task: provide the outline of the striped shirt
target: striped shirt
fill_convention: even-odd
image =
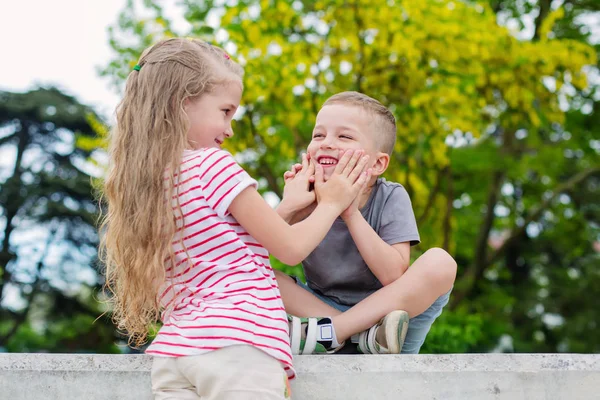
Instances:
[[[234,198],[245,188],[258,185],[236,162],[229,152],[213,148],[184,152],[180,173],[176,176],[173,206],[180,205],[183,217],[179,220],[178,229],[173,242],[175,264],[166,263],[167,279],[159,294],[163,311],[162,316],[163,326],[145,353],[156,356],[183,356],[198,355],[232,345],[252,345],[280,361],[290,380],[294,377],[286,314],[267,251],[229,214],[228,209]]]

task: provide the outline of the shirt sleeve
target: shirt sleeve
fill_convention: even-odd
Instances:
[[[199,177],[206,202],[216,212],[218,216],[222,218],[229,215],[229,206],[236,196],[249,186],[257,188],[258,184],[235,160],[231,154],[227,151],[218,149],[213,151],[207,151],[206,156],[202,159],[199,173]]]
[[[398,186],[392,191],[385,204],[382,211],[381,222],[378,234],[387,243],[391,245],[404,242],[410,242],[411,246],[417,245],[420,241],[417,225],[410,198],[406,190],[402,186]]]

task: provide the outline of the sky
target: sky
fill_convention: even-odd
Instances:
[[[0,1],[0,53],[3,57],[0,67],[0,90],[25,91],[39,85],[54,85],[74,96],[83,103],[91,106],[102,115],[110,119],[119,100],[116,90],[109,86],[108,80],[99,76],[98,69],[105,66],[111,58],[112,52],[108,45],[108,37],[107,28],[116,22],[119,13],[125,5],[126,0],[30,0],[10,1]],[[171,16],[176,15],[174,1],[170,0],[165,3]],[[588,23],[600,32],[600,16]]]
[[[83,103],[91,106],[98,112],[107,117],[112,115],[119,98],[115,90],[109,86],[108,80],[100,77],[97,70],[105,65],[111,57],[111,50],[108,45],[108,27],[116,22],[119,13],[125,4],[125,0],[22,0],[0,2],[0,53],[4,59],[0,63],[0,90],[17,91],[26,91],[38,85],[54,85],[74,96]]]

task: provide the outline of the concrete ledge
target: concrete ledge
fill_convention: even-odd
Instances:
[[[600,355],[552,354],[463,354],[459,355],[432,355],[370,356],[354,355],[298,356],[294,362],[299,376],[292,385],[294,400],[409,399],[467,400],[471,399],[542,400],[580,400],[600,399]],[[151,366],[151,358],[144,355],[124,355],[20,354],[0,354],[0,398],[16,400],[43,399],[81,399],[90,400],[151,399],[149,370]]]

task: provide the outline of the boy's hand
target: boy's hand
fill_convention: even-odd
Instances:
[[[353,202],[341,213],[340,217],[345,221],[353,217],[355,213],[359,212],[359,206],[361,195],[363,191],[364,187],[363,187],[356,196]],[[368,182],[368,177],[367,180]]]
[[[292,166],[291,170],[284,173],[284,179],[285,183],[282,202],[289,212],[294,213],[304,209],[314,203],[316,199],[315,192],[310,190],[310,184],[314,182],[314,176],[315,168],[314,163],[309,162],[307,154],[302,154],[302,164],[296,164]]]
[[[367,167],[369,156],[363,156],[364,151],[360,150],[355,151],[351,150],[345,152],[341,151],[341,157],[331,177],[325,183],[323,175],[323,167],[313,162],[316,171],[315,178],[315,190],[318,204],[325,202],[340,208],[340,213],[346,209],[355,201],[359,194],[364,188],[370,175],[370,171]]]

